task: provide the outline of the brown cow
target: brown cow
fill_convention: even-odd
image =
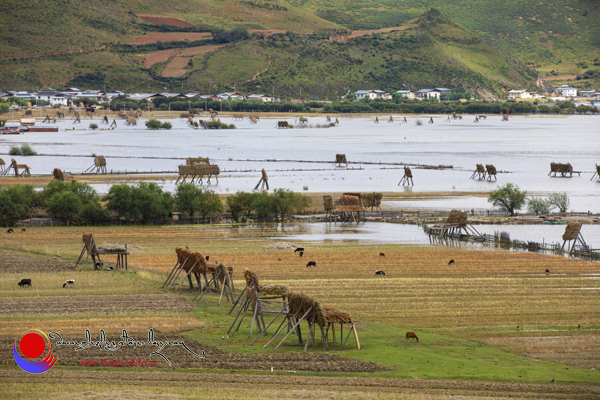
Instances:
[[[413,332],[407,332],[405,337],[405,341],[408,340],[410,341],[411,339],[416,340],[417,344],[419,341],[419,339],[417,335]]]

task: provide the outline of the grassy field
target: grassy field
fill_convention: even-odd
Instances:
[[[210,363],[157,371],[136,368],[118,369],[125,379],[115,379],[116,368],[96,367],[93,377],[104,376],[107,382],[102,388],[86,377],[70,355],[59,353],[63,362],[41,378],[34,376],[15,379],[16,370],[8,360],[0,359],[1,398],[32,398],[43,391],[58,396],[67,392],[92,396],[156,396],[218,398],[429,398],[435,393],[435,398],[503,396],[512,397],[594,398],[600,378],[600,328],[600,298],[596,293],[600,264],[539,254],[494,250],[478,251],[444,247],[330,243],[306,243],[304,258],[296,253],[265,249],[276,227],[189,226],[181,227],[126,227],[94,228],[93,233],[98,243],[128,243],[133,249],[129,259],[130,271],[44,272],[42,254],[76,258],[82,246],[80,228],[40,228],[2,238],[4,248],[17,249],[22,256],[41,260],[40,271],[26,273],[35,282],[31,288],[19,288],[15,284],[23,275],[15,272],[0,274],[0,347],[11,346],[11,337],[33,326],[77,338],[88,328],[96,335],[101,328],[114,337],[123,328],[142,333],[150,327],[165,335],[210,349],[219,349],[215,360],[230,359],[229,364],[211,370]],[[331,342],[331,362],[377,363],[385,369],[378,372],[308,372],[300,365],[321,365],[309,358],[324,356],[324,348],[309,346],[307,359],[284,361],[285,357],[299,358],[301,350],[292,339],[273,353],[274,344],[263,350],[267,339],[261,338],[255,346],[249,346],[250,318],[246,318],[239,331],[233,336],[226,333],[232,320],[227,303],[218,306],[216,296],[205,296],[201,302],[190,303],[193,294],[186,288],[177,296],[159,288],[175,261],[174,247],[184,244],[234,268],[235,287],[242,288],[241,274],[244,268],[253,269],[263,285],[282,284],[313,297],[323,304],[351,313],[356,321],[362,349]],[[420,343],[404,342],[405,331],[417,332]],[[209,379],[213,390],[203,394],[197,388]],[[178,384],[188,375],[198,382],[189,386]],[[62,281],[75,278],[76,286],[62,289]],[[304,265],[308,259],[317,261],[317,268],[307,269]],[[374,277],[374,269],[385,269],[387,277]],[[254,360],[257,365],[249,370],[246,360]],[[30,394],[23,393],[23,382],[31,388]],[[455,266],[447,266],[447,259],[455,259]],[[269,365],[275,366],[274,375],[269,375]],[[128,381],[138,382],[135,391]],[[164,384],[174,389],[167,393]],[[48,303],[47,311],[39,307]]]

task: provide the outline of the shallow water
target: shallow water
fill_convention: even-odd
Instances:
[[[222,173],[210,188],[220,193],[251,190],[260,178],[260,168],[266,168],[271,188],[283,187],[302,192],[307,185],[309,192],[376,191],[487,191],[507,182],[518,184],[522,189],[537,193],[566,192],[572,197],[572,210],[600,212],[600,201],[594,201],[600,193],[600,183],[590,181],[596,163],[600,163],[599,116],[511,117],[509,122],[500,122],[500,116],[491,116],[475,125],[469,115],[459,121],[444,122],[445,116],[434,116],[434,124],[427,124],[428,116],[408,117],[408,124],[386,123],[374,124],[371,116],[360,116],[352,119],[342,119],[340,125],[325,129],[276,129],[276,119],[261,119],[258,124],[221,118],[222,122],[235,122],[237,130],[194,130],[186,127],[186,123],[178,119],[172,120],[174,128],[168,131],[150,131],[143,127],[144,120],[140,120],[138,127],[125,127],[122,120],[115,131],[90,131],[88,119],[76,125],[69,121],[56,123],[62,129],[76,127],[75,131],[62,130],[58,133],[28,133],[24,135],[0,135],[0,153],[7,154],[11,145],[27,142],[39,153],[51,156],[16,157],[19,163],[28,163],[33,174],[50,173],[55,166],[67,172],[80,173],[93,164],[92,154],[105,155],[109,171],[176,170],[186,157],[207,156],[223,170],[253,170],[249,172]],[[413,169],[415,187],[407,190],[397,185],[404,172],[399,166],[387,165],[353,164],[349,165],[363,170],[340,170],[333,167],[335,153],[345,153],[349,162],[416,163],[431,165],[453,165],[455,170]],[[497,182],[475,181],[469,178],[477,163],[494,164],[499,172]],[[547,176],[550,162],[570,162],[576,171],[584,171],[581,177],[553,178]],[[461,198],[446,207],[465,209],[492,207],[478,198]],[[309,117],[309,124],[325,123],[325,117]],[[165,190],[173,191],[175,181],[164,181]],[[278,161],[241,161],[248,160],[305,160],[314,162]],[[416,126],[416,119],[421,119],[425,124]],[[102,192],[108,187],[99,185],[98,190]]]

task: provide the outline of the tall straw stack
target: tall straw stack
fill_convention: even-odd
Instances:
[[[600,176],[600,165],[596,165],[596,170],[598,175]],[[3,162],[0,158],[0,165],[3,165]]]
[[[252,272],[246,268],[244,272],[244,278],[248,287],[252,285],[252,282],[251,275],[254,280],[255,286],[257,290],[257,292],[261,292],[262,291],[262,287],[259,282],[258,278],[254,272]]]
[[[93,255],[95,255],[97,254],[97,250],[95,246],[93,247],[95,248],[91,248],[91,242],[92,234],[85,234],[85,232],[82,236],[82,239],[85,245],[87,252]]]
[[[264,182],[268,182],[268,176],[266,170],[263,168],[261,172],[262,174],[262,178]]]
[[[0,159],[0,166],[2,166],[6,165],[5,161],[1,158]]]
[[[567,226],[563,235],[562,236],[563,240],[573,240],[577,239],[578,234],[580,230],[582,223],[580,222],[569,222]]]
[[[333,210],[333,201],[332,196],[328,195],[324,195],[323,197],[324,205],[324,210],[328,212]]]
[[[210,165],[210,162],[208,157],[204,158],[205,157],[199,157],[195,158],[189,157],[186,160],[186,165]]]
[[[363,201],[363,205],[366,207],[378,207],[381,205],[382,197],[382,193],[365,193],[367,194],[362,194],[361,197]]]
[[[497,175],[497,172],[495,166],[490,164],[486,164],[486,168],[488,175]]]
[[[336,154],[336,163],[340,164],[343,163],[347,163],[346,156],[345,154]]]
[[[300,294],[293,292],[289,294],[288,306],[290,315],[294,315],[297,311],[299,315],[304,315],[312,306],[312,309],[306,317],[310,322],[314,316],[316,324],[322,327],[326,326],[327,322],[326,316],[319,302],[304,294],[300,293]]]
[[[343,312],[331,307],[321,307],[325,315],[327,322],[342,323],[354,323],[352,316],[349,313]]]
[[[479,173],[485,173],[486,171],[483,165],[481,164],[476,164],[476,172]]]
[[[451,211],[447,220],[447,223],[452,224],[458,224],[460,228],[461,227],[466,227],[468,223],[467,215],[467,211],[463,212],[458,210],[451,210]]]
[[[94,165],[97,167],[105,167],[106,165],[106,160],[104,156],[98,156],[94,158]]]
[[[61,181],[64,181],[64,176],[62,170],[58,168],[54,168],[53,173],[54,179]]]
[[[404,166],[405,177],[406,176],[408,178],[413,178],[413,176],[411,170],[408,166]]]
[[[345,193],[342,197],[342,201],[343,205],[348,206],[359,206],[360,204],[359,197],[346,194]]]

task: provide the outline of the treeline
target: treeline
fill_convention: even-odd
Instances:
[[[304,103],[295,104],[290,102],[280,103],[266,103],[236,100],[210,101],[198,101],[194,102],[182,101],[172,101],[168,98],[154,98],[153,102],[159,109],[166,109],[170,106],[171,110],[185,111],[190,108],[211,108],[218,111],[247,112],[291,112],[310,113],[314,112],[335,113],[403,113],[450,114],[454,112],[464,114],[500,114],[504,111],[512,110],[517,114],[528,114],[541,113],[545,114],[560,113],[566,110],[577,113],[598,113],[598,108],[591,106],[576,106],[570,102],[563,102],[554,107],[529,103],[506,102],[502,103],[493,103],[473,101],[467,102],[452,102],[448,104],[424,101],[417,101],[397,102],[387,101],[323,103],[313,101]]]
[[[107,194],[101,197],[90,185],[84,183],[53,180],[42,191],[36,191],[32,185],[16,185],[0,189],[0,216],[4,226],[15,226],[18,220],[28,218],[38,210],[44,210],[53,217],[65,219],[66,225],[107,225],[115,223],[125,223],[158,224],[173,222],[171,216],[173,212],[187,213],[192,220],[206,222],[207,217],[218,215],[225,211],[225,206],[218,195],[212,190],[200,188],[189,182],[178,185],[174,194],[164,190],[155,183],[142,182],[136,185],[118,184],[112,185]],[[236,222],[242,217],[242,221],[253,216],[264,219],[273,214],[282,219],[291,212],[301,212],[312,203],[309,197],[284,189],[275,189],[272,194],[266,192],[254,193],[239,192],[227,198],[227,211],[231,213]]]

